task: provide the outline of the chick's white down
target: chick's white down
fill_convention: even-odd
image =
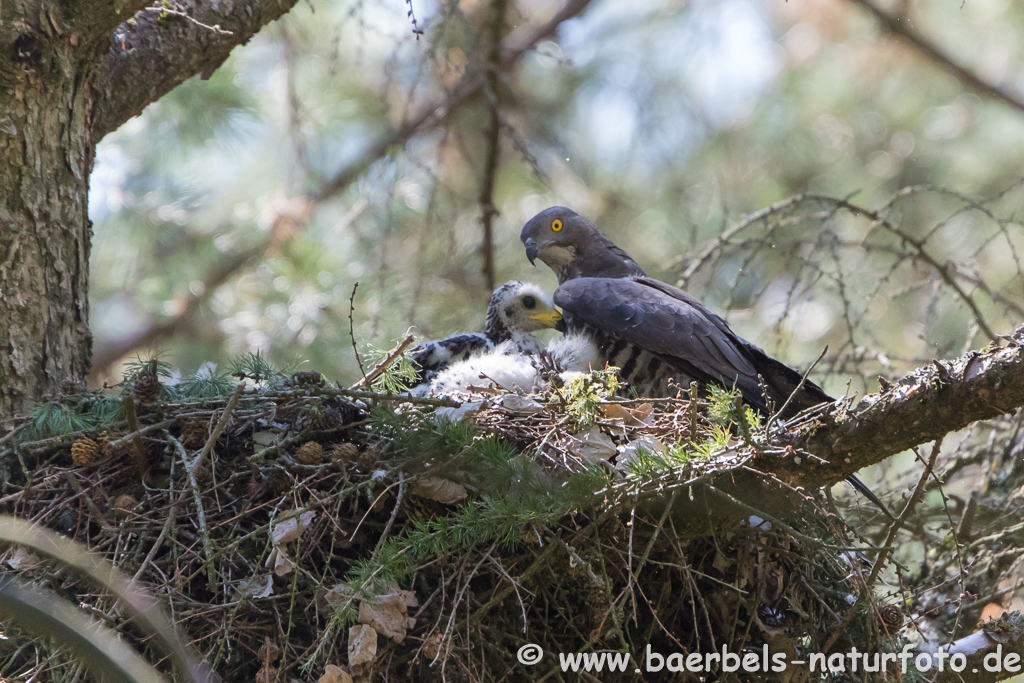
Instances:
[[[519,353],[508,342],[494,349],[453,364],[439,374],[430,386],[430,394],[445,395],[466,391],[471,387],[489,387],[514,391],[535,392],[545,388],[545,380],[542,373],[544,363],[539,354]],[[550,364],[563,380],[567,381],[576,375],[603,368],[598,348],[587,335],[569,335],[550,342],[546,350]]]
[[[553,327],[560,319],[550,296],[535,284],[512,280],[494,290],[486,314],[486,327],[484,333],[464,333],[421,344],[410,352],[410,357],[419,369],[422,382],[411,389],[410,393],[419,396],[432,392],[433,383],[441,372],[453,364],[490,353],[501,354],[537,354],[542,348],[532,332]]]

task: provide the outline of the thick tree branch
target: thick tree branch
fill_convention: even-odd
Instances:
[[[858,470],[918,445],[937,440],[972,423],[1010,413],[1024,405],[1024,333],[1023,325],[1007,347],[975,351],[949,362],[934,361],[933,365],[914,370],[885,392],[866,396],[850,408],[842,400],[825,408],[822,412],[799,423],[780,427],[771,437],[773,443],[792,447],[787,455],[765,455],[764,468],[791,482],[810,487],[837,483]]]
[[[74,32],[84,34],[90,44],[97,41],[104,42],[114,29],[150,4],[153,0],[81,0],[71,3],[60,3],[67,13],[68,24]]]
[[[93,139],[97,141],[176,86],[197,73],[210,74],[224,61],[235,46],[245,43],[266,24],[278,18],[291,9],[297,0],[249,0],[245,2],[215,3],[187,0],[174,3],[174,13],[162,12],[158,7],[144,9],[136,14],[131,22],[122,23],[114,32],[106,48],[107,54],[98,72],[92,80],[95,102],[93,122]]]
[[[57,0],[8,0],[0,5],[0,46],[8,47],[16,40],[20,39],[21,45],[18,51],[24,53],[38,52],[40,56],[47,49],[55,49],[58,45],[74,47],[94,45],[99,41],[104,41],[117,26],[145,7],[150,0],[78,0],[74,2],[61,2]],[[46,49],[42,46],[47,43],[51,43]]]
[[[969,69],[953,59],[927,38],[916,31],[906,17],[893,16],[879,7],[873,0],[850,0],[869,11],[886,30],[898,37],[946,71],[951,73],[967,87],[984,96],[994,98],[1024,113],[1024,100],[985,80]]]
[[[1024,656],[1024,617],[1019,612],[1003,613],[999,619],[987,622],[978,631],[953,642],[946,650],[950,656],[961,654],[966,658],[965,672],[972,672],[966,676],[956,673],[947,667],[933,679],[935,683],[950,683],[967,680],[973,683],[986,683],[1004,680],[1019,674]],[[1008,654],[1017,654],[1016,669],[1004,667]]]

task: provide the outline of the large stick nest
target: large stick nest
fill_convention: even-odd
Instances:
[[[851,611],[869,566],[854,549],[858,542],[826,500],[795,492],[758,471],[751,413],[727,400],[612,400],[604,375],[533,398],[489,390],[456,407],[328,388],[314,373],[279,382],[251,382],[231,395],[166,400],[150,389],[141,401],[75,391],[50,405],[79,415],[114,401],[129,404],[127,414],[56,437],[28,440],[31,423],[1,444],[2,511],[46,526],[89,546],[164,601],[193,645],[224,680],[449,680],[562,679],[557,654],[625,650],[634,656],[626,678],[642,665],[646,647],[662,654],[758,651],[787,652],[892,648],[903,619],[900,609],[867,601]],[[4,566],[69,599],[149,652],[111,600],[56,566],[13,547],[0,557]],[[39,643],[28,643],[13,626],[0,641],[0,676],[72,681],[78,668]],[[546,657],[531,669],[516,660],[526,643],[541,645]],[[725,473],[758,485],[725,490],[720,483]]]

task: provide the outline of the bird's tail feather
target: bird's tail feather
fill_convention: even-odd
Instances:
[[[870,488],[854,475],[850,475],[846,481],[854,487],[859,492],[875,505],[892,521],[896,521],[896,517],[892,514],[882,501],[876,496]]]

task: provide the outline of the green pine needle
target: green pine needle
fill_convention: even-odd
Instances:
[[[92,414],[75,412],[71,407],[56,403],[36,403],[29,416],[31,425],[24,433],[23,440],[28,441],[65,435],[90,429],[96,426],[97,420]]]
[[[211,363],[204,363],[196,373],[190,377],[183,379],[177,388],[181,396],[190,398],[194,397],[201,398],[221,396],[229,394],[237,387],[237,380],[229,373],[216,373],[216,365]]]
[[[230,375],[243,375],[257,382],[264,382],[276,379],[283,379],[286,375],[263,356],[261,351],[258,350],[254,353],[250,352],[233,361],[230,370]]]
[[[417,364],[403,354],[384,369],[381,375],[373,380],[371,388],[380,393],[401,393],[406,392],[419,380],[419,370]],[[389,357],[400,345],[396,344],[391,350],[383,350],[368,344],[368,357],[374,365],[378,365]]]

